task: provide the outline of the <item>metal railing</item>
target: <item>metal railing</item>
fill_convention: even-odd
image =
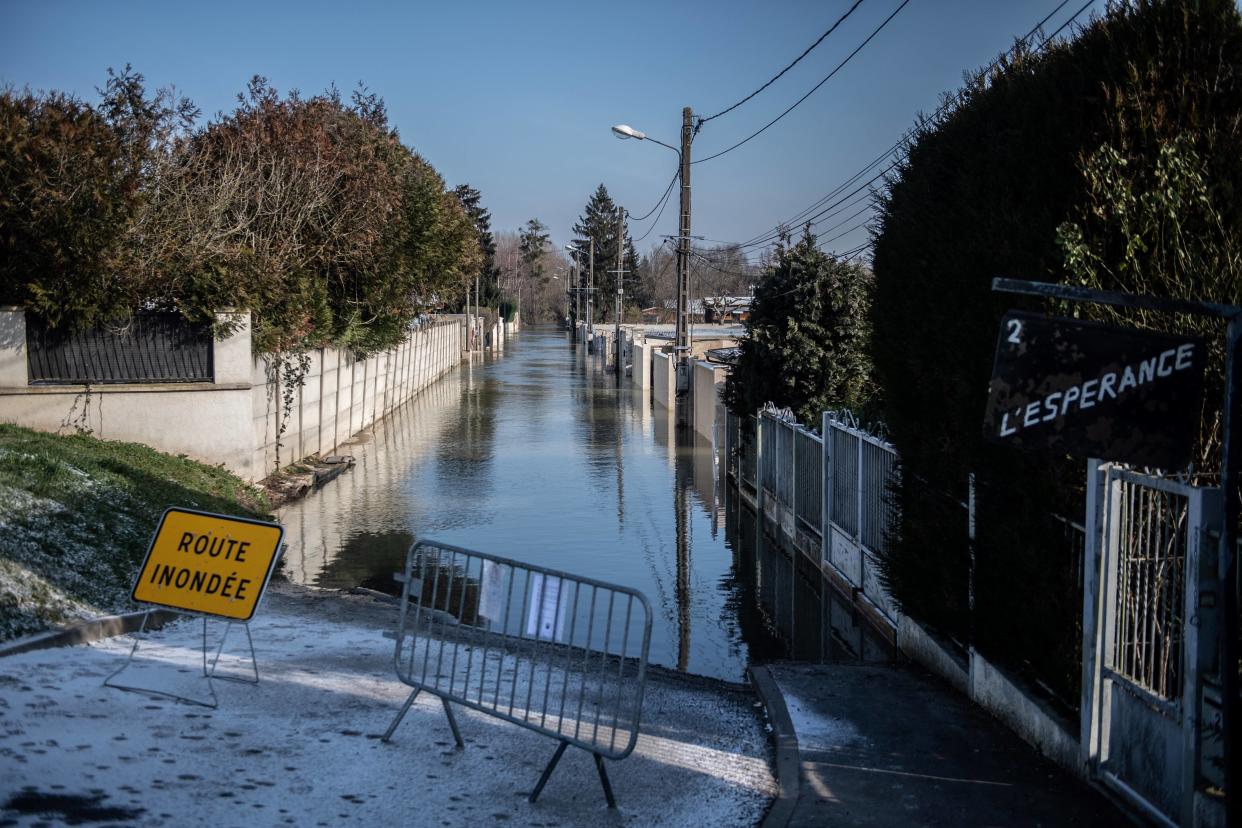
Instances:
[[[393,663],[399,679],[414,689],[383,737],[388,740],[421,690],[440,696],[458,747],[463,744],[449,702],[465,706],[547,735],[561,743],[529,798],[534,802],[566,748],[571,745],[592,753],[609,806],[616,806],[602,759],[625,759],[637,742],[646,679],[653,613],[645,596],[636,590],[437,542],[421,540],[407,554]]]
[[[75,384],[213,382],[213,343],[210,325],[190,323],[176,313],[139,313],[120,328],[99,327],[78,332],[53,329],[37,315],[26,312],[26,341],[29,384]]]

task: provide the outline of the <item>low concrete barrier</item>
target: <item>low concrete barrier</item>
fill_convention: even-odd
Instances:
[[[716,426],[719,395],[728,372],[726,368],[703,361],[695,361],[692,366],[693,414],[693,426],[695,431],[709,439],[714,439]]]
[[[676,384],[675,366],[670,355],[656,351],[653,355],[653,378],[652,382],[653,400],[657,403],[669,409],[674,408],[676,397]]]

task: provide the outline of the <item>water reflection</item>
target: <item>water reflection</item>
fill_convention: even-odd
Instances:
[[[414,537],[430,538],[636,588],[647,594],[655,611],[651,655],[653,663],[732,680],[741,679],[748,659],[791,658],[826,660],[875,656],[877,651],[837,598],[820,586],[817,576],[757,535],[754,518],[723,479],[719,454],[712,442],[675,427],[667,410],[652,403],[649,392],[623,385],[559,332],[525,331],[501,356],[465,363],[374,428],[373,438],[351,448],[358,466],[321,491],[283,511],[291,548],[284,570],[295,581],[329,587],[362,585],[393,592],[392,573],[399,570]]]

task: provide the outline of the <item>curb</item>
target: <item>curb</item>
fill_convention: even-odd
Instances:
[[[118,615],[100,617],[77,622],[65,627],[31,635],[0,645],[0,658],[43,649],[78,645],[137,631],[141,626],[146,610]],[[165,610],[152,610],[147,625],[147,630],[154,630],[182,617],[181,613]]]
[[[779,792],[776,800],[762,822],[760,828],[785,828],[790,825],[800,793],[800,754],[798,740],[782,694],[769,668],[765,666],[750,666],[747,671],[753,685],[766,709],[772,729],[771,735],[775,750],[776,774]]]

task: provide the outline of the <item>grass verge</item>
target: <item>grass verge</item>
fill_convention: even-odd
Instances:
[[[128,597],[139,564],[164,508],[176,506],[250,517],[266,518],[272,507],[266,493],[224,470],[137,444],[106,441],[83,435],[54,435],[0,423],[0,642],[78,619],[134,609]]]

